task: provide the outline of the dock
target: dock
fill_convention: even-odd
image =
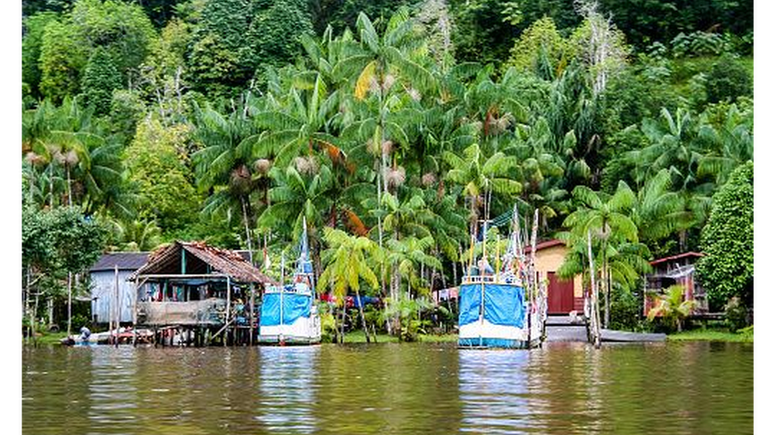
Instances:
[[[551,316],[547,319],[546,336],[546,341],[551,342],[588,342],[586,328],[584,323],[575,323],[571,322],[569,316]],[[642,333],[605,329],[601,329],[602,342],[664,342],[666,339],[666,334],[660,333]]]

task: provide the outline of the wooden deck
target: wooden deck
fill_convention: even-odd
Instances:
[[[568,325],[564,326],[553,326],[549,325],[546,330],[547,342],[587,342],[586,328],[583,325],[575,326]],[[602,342],[662,342],[666,340],[666,334],[646,333],[640,333],[602,329]]]

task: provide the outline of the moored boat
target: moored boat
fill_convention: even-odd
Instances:
[[[528,349],[540,346],[545,339],[546,301],[545,285],[539,282],[534,265],[534,248],[531,256],[527,259],[519,226],[517,209],[514,207],[512,226],[507,250],[501,259],[498,252],[495,257],[496,268],[492,268],[488,260],[486,249],[486,225],[483,226],[482,249],[482,258],[474,265],[473,245],[476,238],[472,238],[469,266],[460,286],[459,325],[458,346],[462,348],[495,348]],[[532,245],[535,245],[537,226],[533,226]]]
[[[283,279],[279,286],[268,286],[264,291],[260,316],[258,344],[266,344],[291,345],[319,344],[321,339],[321,330],[315,295],[314,276],[312,263],[309,257],[306,223],[304,219],[304,231],[302,237],[299,255],[290,284],[285,284]]]

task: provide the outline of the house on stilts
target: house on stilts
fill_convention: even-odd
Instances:
[[[203,242],[187,242],[177,241],[155,251],[148,256],[147,263],[130,275],[127,279],[133,283],[135,293],[134,320],[135,327],[152,329],[156,343],[169,344],[207,345],[213,343],[224,344],[252,344],[257,334],[258,314],[256,302],[264,286],[273,285],[277,282],[263,274],[238,252],[208,246]]]

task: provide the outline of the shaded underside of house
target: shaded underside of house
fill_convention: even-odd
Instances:
[[[226,324],[238,319],[244,324],[253,325],[255,296],[262,286],[277,285],[276,281],[263,274],[238,252],[213,247],[201,242],[185,242],[177,241],[155,251],[149,256],[146,264],[129,276],[129,280],[134,282],[137,287],[137,324],[156,327],[175,326],[214,326]]]

